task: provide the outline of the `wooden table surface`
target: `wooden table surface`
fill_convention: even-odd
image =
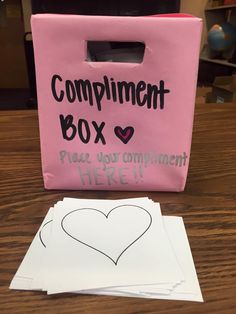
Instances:
[[[94,313],[98,314],[109,313],[127,314],[132,313],[196,314],[200,313],[229,314],[236,314],[236,104],[204,104],[196,106],[191,160],[186,189],[183,193],[129,192],[122,192],[90,191],[86,192],[76,191],[44,191],[41,170],[37,111],[0,111],[0,169],[1,173],[0,182],[0,313],[4,314],[19,313]],[[8,289],[11,280],[43,219],[49,207],[65,196],[88,198],[119,198],[147,196],[161,203],[163,215],[183,215],[205,303],[201,303],[177,301],[169,301],[100,296],[75,295],[71,294],[50,296],[40,292],[14,291]]]

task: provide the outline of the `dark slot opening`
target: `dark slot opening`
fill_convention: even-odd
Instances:
[[[86,61],[95,62],[111,62],[134,63],[142,63],[144,55],[145,48],[145,44],[141,42],[125,42],[103,41],[87,41],[87,48]]]

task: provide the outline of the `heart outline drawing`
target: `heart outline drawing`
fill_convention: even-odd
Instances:
[[[54,220],[50,220],[44,224],[41,229],[39,233],[39,238],[42,245],[46,248],[46,244],[43,238],[43,231],[44,231],[46,226]]]
[[[132,137],[134,133],[134,128],[132,126],[128,126],[123,129],[122,127],[118,126],[117,125],[114,129],[115,135],[125,144],[127,144]]]
[[[100,210],[99,210],[95,208],[86,208],[76,209],[68,213],[62,218],[61,223],[61,227],[64,232],[70,237],[80,243],[96,251],[105,256],[109,259],[117,266],[118,262],[123,254],[135,243],[148,231],[151,226],[152,222],[152,217],[150,213],[147,210],[140,206],[134,205],[120,205],[113,208],[106,214]],[[91,210],[103,215],[106,219],[109,219],[109,215],[114,211],[121,207],[126,207],[124,206],[138,208],[144,211],[148,214],[150,220],[148,225],[143,232],[130,243],[124,248],[116,259],[114,259],[106,253],[103,251],[85,242],[80,240],[72,235],[65,229],[64,224],[66,217],[77,211],[87,210]]]

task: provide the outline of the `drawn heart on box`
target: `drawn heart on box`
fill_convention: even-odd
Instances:
[[[140,206],[132,205],[122,205],[115,207],[106,213],[100,210],[93,208],[84,208],[73,210],[64,216],[61,222],[61,226],[64,232],[70,237],[76,241],[107,257],[116,265],[124,253],[139,240],[143,237],[150,227],[152,223],[152,217],[148,211]]]
[[[119,126],[116,126],[114,129],[115,135],[125,144],[127,144],[132,137],[134,133],[134,128],[130,126],[129,126],[125,128],[124,129]]]

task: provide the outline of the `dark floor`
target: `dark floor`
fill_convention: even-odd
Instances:
[[[36,108],[36,101],[35,99],[30,97],[30,93],[29,89],[0,89],[0,110],[10,110],[27,109]]]

